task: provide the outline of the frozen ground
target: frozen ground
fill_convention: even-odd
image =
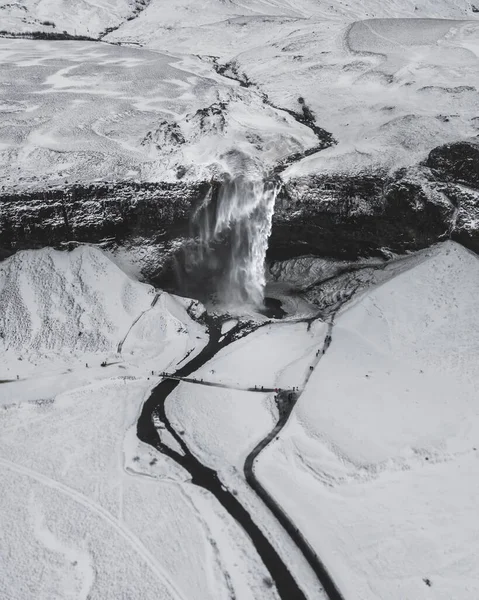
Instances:
[[[40,23],[56,11],[69,32],[97,34],[104,29],[115,27],[102,43],[0,40],[1,80],[4,89],[0,104],[0,162],[5,170],[5,189],[56,185],[100,179],[175,180],[179,172],[190,178],[210,177],[214,173],[237,169],[237,155],[242,155],[241,168],[266,170],[287,156],[312,148],[318,143],[311,130],[264,102],[265,91],[273,105],[302,113],[302,97],[319,125],[332,133],[339,144],[291,166],[285,177],[331,172],[357,172],[415,165],[436,145],[474,137],[479,133],[478,21],[470,3],[463,0],[365,2],[261,1],[223,3],[216,0],[169,2],[158,0],[141,3],[125,0],[96,2],[32,1],[25,4],[7,3],[0,10],[3,26],[14,31],[53,29]],[[216,75],[212,60],[231,64],[227,76],[248,78],[253,87],[243,89],[230,79]],[[110,44],[130,44],[129,49]]]
[[[1,30],[12,32],[23,32],[42,31],[50,33],[61,33],[65,30],[74,35],[86,35],[92,37],[98,37],[105,29],[117,26],[135,14],[147,4],[147,0],[31,0],[11,1],[0,2],[0,26]]]
[[[291,167],[286,176],[298,176],[326,172],[357,172],[374,169],[395,169],[421,161],[433,147],[449,142],[473,137],[478,134],[479,95],[478,56],[479,24],[469,2],[436,1],[419,3],[406,0],[400,2],[304,2],[292,4],[288,2],[261,3],[244,3],[241,12],[236,4],[205,3],[199,15],[196,3],[183,2],[165,10],[163,3],[153,1],[139,18],[124,25],[107,38],[113,41],[131,41],[159,50],[184,55],[195,49],[195,54],[216,56],[223,63],[229,62],[234,66],[226,73],[244,75],[275,104],[302,113],[298,98],[302,97],[315,116],[317,124],[330,131],[338,142],[337,146],[311,156]]]
[[[294,418],[258,461],[257,473],[274,497],[282,504],[325,561],[346,597],[362,599],[476,599],[479,592],[479,574],[475,557],[478,552],[479,527],[476,508],[479,436],[479,413],[477,408],[479,333],[477,324],[479,267],[478,257],[451,242],[428,251],[425,260],[363,296],[336,318],[331,347],[314,372],[295,409]]]
[[[3,192],[97,180],[171,180],[186,166],[186,178],[209,177],[219,171],[268,169],[286,156],[315,146],[313,132],[270,103],[300,112],[306,104],[318,123],[333,134],[338,145],[293,164],[283,176],[388,170],[417,163],[437,144],[478,136],[478,20],[466,0],[271,1],[131,2],[127,0],[31,0],[0,4],[0,28],[15,32],[64,30],[95,36],[113,27],[102,43],[0,39],[0,158]],[[218,388],[181,383],[166,403],[169,416],[197,457],[218,471],[222,481],[248,507],[313,600],[322,594],[300,555],[243,480],[242,465],[249,452],[273,427],[278,417],[272,395],[244,390],[256,386],[305,388],[284,431],[257,460],[256,474],[320,555],[347,600],[477,600],[479,594],[477,497],[478,493],[478,258],[449,242],[387,273],[389,280],[366,290],[336,317],[331,347],[320,361],[316,355],[328,331],[324,323],[272,323],[225,349],[194,375],[228,387]],[[168,459],[136,440],[136,423],[141,406],[162,371],[174,371],[186,355],[193,356],[207,343],[205,329],[189,316],[203,307],[136,282],[98,250],[84,247],[67,254],[48,249],[17,254],[0,265],[0,598],[19,600],[151,598],[267,600],[278,597],[252,544],[210,496],[187,482],[188,475]],[[338,267],[299,260],[290,268],[301,267],[312,283]],[[247,88],[214,72],[213,62],[232,62],[226,74],[253,85]],[[292,298],[289,304],[307,312],[309,304]]]
[[[397,276],[359,296],[336,317],[332,344],[322,359],[315,356],[327,333],[325,324],[288,322],[264,324],[256,332],[224,349],[194,376],[232,387],[218,388],[182,383],[167,401],[167,415],[195,455],[218,472],[223,482],[253,514],[312,600],[323,596],[297,549],[246,484],[242,470],[246,455],[274,426],[278,414],[271,394],[236,389],[258,386],[306,386],[285,429],[258,458],[256,474],[317,551],[347,599],[475,599],[479,590],[479,575],[474,558],[479,534],[475,508],[479,417],[476,404],[478,373],[477,287],[479,259],[454,243],[447,243],[427,251],[395,271]],[[47,249],[22,253],[2,263],[0,282],[3,357],[0,390],[0,476],[2,480],[0,596],[17,600],[61,598],[192,598],[276,598],[266,572],[247,538],[208,494],[187,483],[187,473],[160,454],[136,440],[136,421],[143,401],[162,370],[173,370],[188,352],[197,353],[207,340],[203,328],[189,317],[187,309],[201,315],[201,306],[154,290],[131,279],[98,250],[84,247],[67,254]]]
[[[135,180],[161,181],[176,180],[179,166],[190,177],[209,177],[213,171],[234,171],[238,155],[247,156],[249,163],[242,160],[241,168],[253,168],[261,158],[261,170],[290,154],[315,145],[315,136],[307,127],[300,125],[289,115],[266,105],[258,94],[239,87],[237,83],[218,76],[194,57],[179,59],[153,51],[89,42],[0,39],[0,80],[4,89],[0,100],[0,163],[4,171],[3,186],[6,190],[94,181]]]
[[[291,32],[286,39],[241,53],[235,59],[239,69],[268,93],[274,102],[300,111],[297,99],[300,95],[316,116],[317,122],[333,134],[339,144],[292,165],[285,174],[286,178],[325,172],[356,173],[373,169],[390,170],[415,164],[426,157],[432,148],[445,143],[475,137],[478,133],[479,96],[477,79],[479,24],[475,21],[382,19],[356,22],[326,21],[306,24],[302,30]]]
[[[173,463],[136,440],[136,422],[141,404],[157,380],[150,372],[171,369],[189,352],[198,352],[205,342],[204,329],[190,318],[185,309],[201,314],[201,306],[163,293],[151,308],[155,294],[151,287],[131,280],[98,250],[84,247],[67,254],[47,249],[22,253],[2,263],[0,285],[2,313],[2,360],[0,391],[0,428],[1,528],[0,597],[5,599],[98,598],[206,598],[277,598],[268,581],[268,575],[247,538],[208,494],[185,483],[185,473]],[[116,352],[123,339],[122,354]],[[99,366],[105,358],[108,366]]]

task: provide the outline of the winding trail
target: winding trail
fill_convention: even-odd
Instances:
[[[140,313],[140,314],[133,322],[123,338],[119,343],[117,349],[117,354],[121,354],[123,346],[128,336],[134,327],[139,321],[145,313],[149,312],[153,308],[154,308],[158,301],[162,293],[163,292],[157,292],[150,305],[147,309]]]
[[[206,386],[220,388],[244,391],[260,393],[269,393],[276,392],[278,388],[268,388],[263,386],[259,387],[246,387],[230,385],[212,381],[205,381],[202,379],[191,378],[177,375],[175,374],[166,374],[162,375],[164,379],[174,380],[189,383]],[[292,391],[291,389],[286,391]]]

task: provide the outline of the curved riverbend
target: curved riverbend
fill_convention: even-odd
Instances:
[[[179,385],[180,381],[173,379],[164,379],[156,386],[143,406],[137,425],[137,437],[169,457],[190,473],[192,483],[209,491],[244,530],[250,538],[263,563],[274,581],[281,600],[307,600],[304,593],[281,558],[265,535],[254,521],[249,513],[232,493],[224,487],[215,471],[200,462],[190,451],[182,438],[174,429],[168,419],[165,409],[166,400],[173,390]],[[175,376],[185,377],[197,370],[225,346],[250,332],[245,325],[238,324],[225,335],[221,336],[221,321],[212,317],[208,317],[209,342],[201,352],[182,367],[176,371]],[[154,419],[162,422],[165,428],[180,446],[182,453],[177,452],[161,441],[160,435],[154,423]]]

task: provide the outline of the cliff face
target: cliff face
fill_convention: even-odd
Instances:
[[[348,176],[342,175],[314,176],[286,181],[276,203],[268,255],[274,259],[284,259],[307,254],[351,260],[364,257],[414,251],[450,237],[479,253],[479,145],[474,142],[459,142],[434,149],[424,163],[414,168],[400,170],[392,175],[381,173]],[[204,199],[212,184],[208,182],[178,183],[115,183],[54,189],[0,197],[0,251],[4,257],[18,250],[75,242],[99,243],[108,239],[113,246],[149,246],[157,249],[140,263],[146,277],[171,279],[171,261],[189,236],[191,215],[196,205]]]
[[[105,183],[54,189],[11,195],[0,196],[0,250],[4,257],[20,249],[35,248],[58,245],[67,242],[80,242],[97,243],[111,237],[118,245],[138,237],[146,237],[159,243],[173,240],[188,231],[189,216],[192,204],[205,195],[209,184],[200,182],[192,184],[179,183]]]
[[[355,259],[389,251],[400,253],[417,250],[449,237],[458,241],[474,251],[479,251],[479,145],[474,142],[460,142],[435,148],[424,163],[413,168],[399,170],[392,175],[381,173],[348,176],[342,175],[314,176],[290,180],[284,187],[276,208],[270,245],[270,254],[276,258],[284,258],[307,253],[346,259]]]

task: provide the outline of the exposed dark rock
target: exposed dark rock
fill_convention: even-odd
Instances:
[[[479,253],[479,142],[465,141],[434,148],[422,166],[399,171],[393,175],[385,173],[315,176],[286,182],[276,206],[269,248],[270,257],[279,259],[308,254],[347,259],[383,254],[384,250],[400,253],[421,249],[449,237]]]
[[[0,196],[0,251],[4,257],[20,249],[35,248],[72,241],[96,243],[106,238],[114,238],[117,243],[124,243],[139,236],[148,237],[155,243],[165,243],[188,233],[191,205],[205,196],[209,183],[125,183],[93,184],[89,186],[76,185],[68,188],[38,191]]]
[[[269,259],[280,260],[308,254],[350,260],[372,256],[388,256],[389,252],[404,253],[421,249],[443,239],[451,238],[479,253],[479,145],[472,142],[461,142],[434,149],[423,165],[391,174],[375,172],[356,175],[318,175],[286,181],[277,200],[269,248]],[[209,193],[213,200],[220,182],[121,183],[99,183],[0,196],[0,259],[18,250],[76,242],[97,243],[109,238],[113,246],[123,245],[140,255],[139,259],[146,277],[171,289],[175,287],[175,275],[192,242],[190,220],[196,206]]]
[[[428,158],[424,164],[433,170],[438,179],[445,181],[456,183],[461,183],[475,188],[479,188],[479,139],[476,143],[467,141],[444,145],[434,149],[430,153]]]
[[[163,150],[165,146],[173,148],[178,147],[186,142],[180,127],[176,122],[163,120],[159,124],[155,130],[148,132],[141,142],[142,147],[151,145],[155,147],[159,150]]]
[[[311,254],[348,259],[381,254],[385,250],[404,252],[420,249],[448,236],[455,207],[428,182],[400,173],[393,177],[387,175],[339,176],[317,176],[287,182],[277,203],[270,242],[270,256],[279,259],[306,254]]]
[[[43,31],[16,32],[5,30],[0,30],[0,37],[27,39],[57,40],[61,40],[92,41],[98,41],[98,38],[94,38],[84,35],[75,35],[71,34],[66,31],[61,32]]]

